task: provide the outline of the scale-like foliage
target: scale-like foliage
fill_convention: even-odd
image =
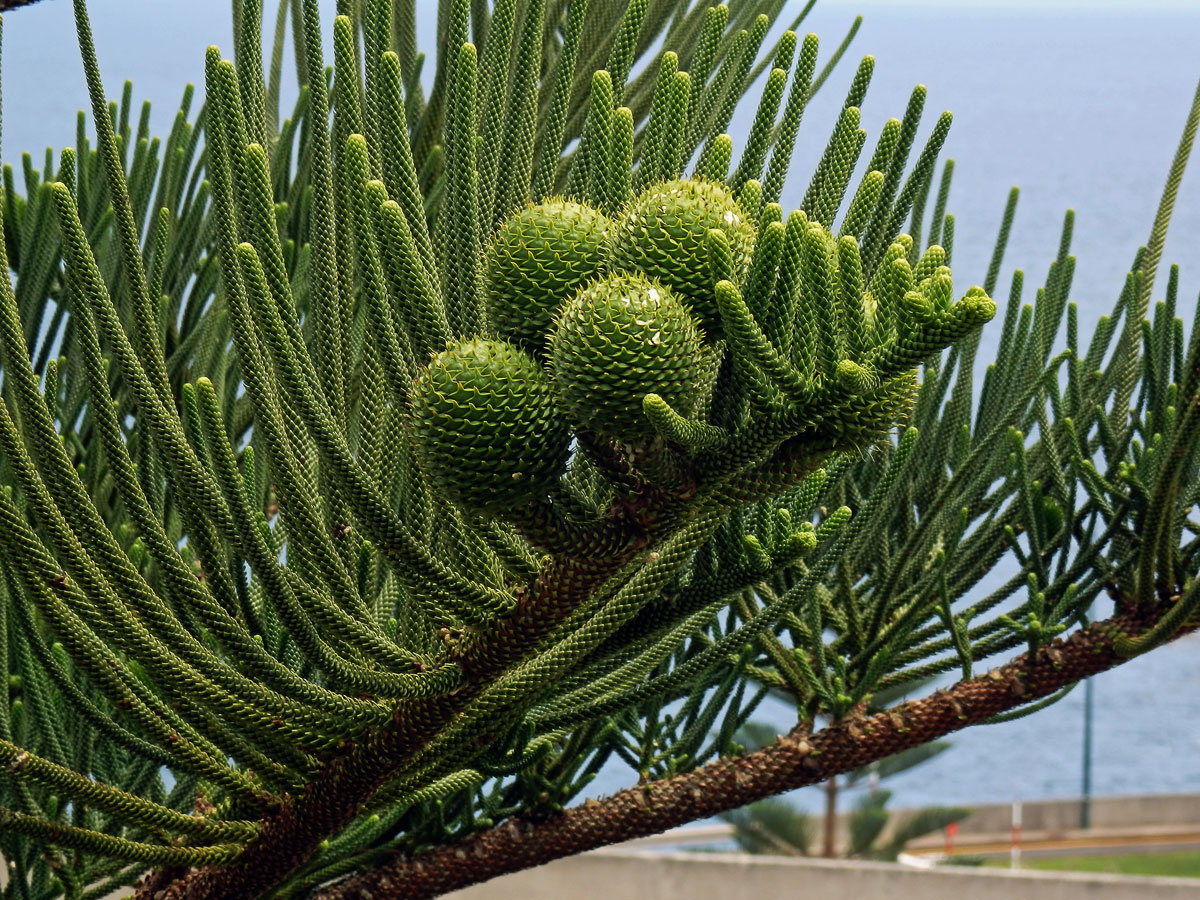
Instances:
[[[14,898],[95,897],[141,877],[141,898],[426,896],[563,854],[667,827],[855,768],[960,727],[1052,703],[1077,681],[1197,625],[1200,549],[1200,325],[1177,319],[1178,272],[1149,314],[1163,237],[1200,116],[1198,95],[1148,244],[1088,347],[1080,346],[1071,290],[1070,220],[1037,302],[1023,305],[1024,275],[1013,278],[995,357],[976,392],[973,367],[1017,201],[1012,194],[984,286],[954,290],[948,164],[934,194],[934,166],[951,121],[945,113],[914,153],[926,92],[882,127],[862,178],[852,185],[867,138],[858,113],[875,65],[864,58],[798,210],[786,211],[784,183],[808,98],[828,82],[856,27],[820,67],[817,38],[771,28],[779,0],[441,2],[436,60],[417,52],[415,0],[339,0],[328,81],[316,0],[279,0],[266,58],[260,0],[234,0],[234,62],[209,49],[203,107],[188,88],[167,138],[151,137],[148,108],[106,99],[84,0],[74,0],[96,143],[81,113],[76,146],[3,174],[0,304],[0,650],[10,677],[0,684],[0,842]],[[769,691],[795,703],[798,731],[742,757],[733,738]],[[949,692],[874,714],[869,700],[954,669],[964,680]],[[605,764],[626,764],[645,786],[599,802],[571,806]],[[763,84],[746,141],[724,134],[739,100]],[[290,115],[278,108],[288,36],[302,90]],[[1088,609],[1103,590],[1119,601],[1115,619],[1089,626]],[[976,677],[990,658],[1026,651],[992,678]]]

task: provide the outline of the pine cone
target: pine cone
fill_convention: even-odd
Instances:
[[[736,281],[740,283],[749,265],[755,240],[755,229],[728,187],[721,183],[698,178],[689,178],[654,184],[637,197],[614,234],[613,268],[641,272],[677,292],[691,305],[708,335],[715,338],[721,334],[721,321],[715,300],[706,244],[708,230],[717,228],[725,233],[733,255]]]
[[[596,209],[574,201],[557,198],[527,207],[515,214],[499,227],[488,250],[486,262],[487,310],[491,326],[497,335],[536,355],[545,355],[547,334],[554,312],[578,287],[603,272],[611,256],[610,220]]]
[[[473,338],[451,346],[434,358],[419,376],[412,393],[414,433],[419,454],[433,481],[454,501],[477,511],[495,514],[544,494],[564,472],[569,449],[570,430],[557,412],[552,383],[543,368],[527,354],[507,342]]]
[[[562,408],[571,421],[591,431],[635,444],[653,436],[655,431],[643,412],[643,398],[650,393],[657,393],[683,415],[693,409],[708,369],[701,331],[690,310],[673,290],[638,274],[615,273],[579,291],[560,311],[551,341],[551,362]]]

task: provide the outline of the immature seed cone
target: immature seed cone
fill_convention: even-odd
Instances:
[[[611,255],[610,220],[600,212],[578,202],[557,198],[527,207],[513,215],[499,227],[487,252],[485,271],[488,315],[492,328],[497,335],[536,355],[544,355],[546,338],[555,311],[577,288],[603,271]]]
[[[550,343],[551,362],[561,407],[572,422],[592,432],[629,443],[640,443],[654,436],[655,431],[643,411],[643,397],[655,392],[684,416],[696,405],[702,382],[709,370],[706,348],[702,347],[702,333],[689,309],[671,289],[638,274],[615,273],[580,290],[560,311]]]
[[[737,282],[741,281],[750,262],[756,232],[736,199],[723,183],[698,178],[688,178],[653,184],[638,197],[617,227],[614,237],[613,268],[641,272],[679,293],[692,307],[710,338],[720,336],[721,321],[714,295],[712,274],[709,266],[706,240],[709,229],[722,230],[728,239],[733,256]]]
[[[558,413],[551,379],[534,359],[508,342],[474,338],[449,346],[422,371],[412,391],[413,420],[417,451],[431,478],[451,500],[484,513],[499,513],[544,494],[564,472],[569,449],[570,429]]]

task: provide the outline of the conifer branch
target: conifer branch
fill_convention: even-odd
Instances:
[[[513,819],[459,842],[412,856],[385,857],[369,872],[339,880],[316,895],[316,900],[341,900],[368,894],[378,900],[420,900],[585,851],[659,833],[783,792],[822,781],[1035,702],[1081,680],[1123,664],[1126,658],[1114,646],[1122,634],[1151,625],[1153,621],[1120,615],[1095,624],[978,677],[874,715],[853,714],[814,733],[805,723],[758,751],[716,761],[688,773],[624,790],[613,796],[579,805],[546,819]],[[194,895],[170,894],[170,900]],[[1189,624],[1178,636],[1195,629]]]

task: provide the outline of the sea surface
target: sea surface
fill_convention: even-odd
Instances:
[[[1065,209],[1074,209],[1077,268],[1071,297],[1079,304],[1081,336],[1112,306],[1137,247],[1147,239],[1162,184],[1200,74],[1200,4],[1123,2],[910,4],[827,0],[799,27],[822,36],[822,61],[838,43],[858,11],[866,18],[844,62],[807,109],[784,198],[785,207],[798,204],[839,110],[855,64],[864,53],[876,56],[875,77],[861,111],[870,149],[885,119],[902,115],[910,90],[919,82],[929,89],[922,140],[940,110],[951,109],[956,117],[944,154],[957,162],[948,210],[956,216],[953,264],[958,292],[984,279],[996,229],[1011,185],[1021,186],[1021,199],[997,293],[1002,299],[1015,266],[1027,271],[1027,298],[1042,280],[1055,251]],[[1200,791],[1200,637],[1190,637],[1095,679],[1093,792],[1100,794]],[[898,805],[996,802],[1077,795],[1080,790],[1084,691],[1080,688],[1054,708],[1005,725],[978,727],[953,737],[954,747],[936,762],[888,781]],[[215,42],[230,56],[229,3],[170,0],[102,0],[91,5],[97,43],[109,95],[118,96],[124,79],[133,78],[136,96],[153,100],[155,132],[166,135],[186,81],[203,86],[203,48]],[[4,16],[2,155],[19,170],[21,151],[33,151],[38,167],[45,147],[74,144],[75,112],[86,104],[68,0],[48,0]],[[1190,323],[1200,285],[1200,158],[1184,180],[1164,259],[1182,265],[1180,313]],[[610,792],[632,781],[629,771],[605,770],[594,791]],[[431,36],[437,4],[422,2],[421,28]],[[736,144],[749,127],[753,103],[732,126]],[[985,362],[999,328],[986,331],[980,357]],[[780,727],[788,726],[788,712],[778,707],[767,716]],[[808,807],[818,800],[811,788],[796,799]],[[1162,298],[1164,271],[1153,299]]]

